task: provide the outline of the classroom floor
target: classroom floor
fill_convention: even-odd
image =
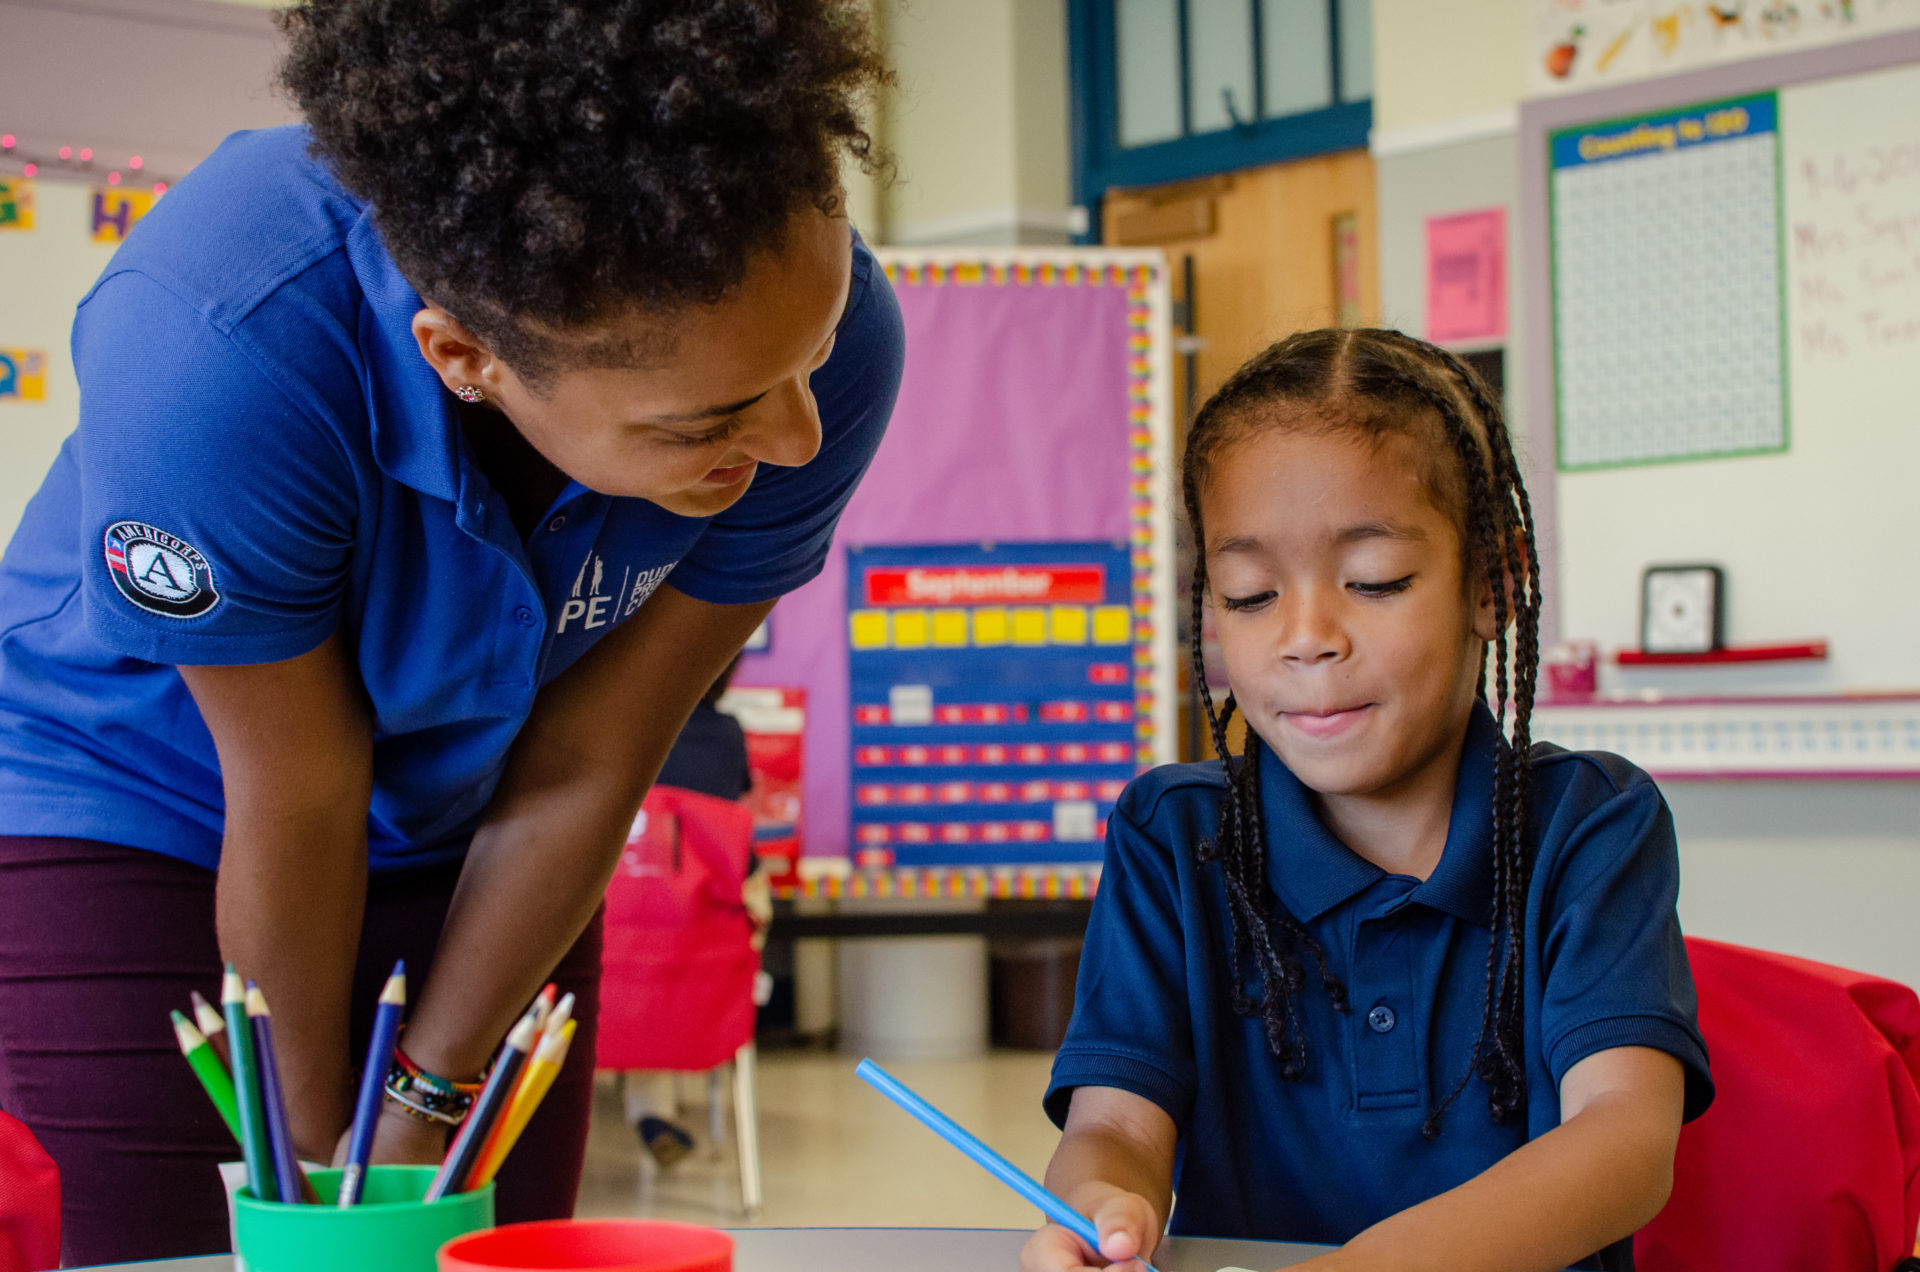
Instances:
[[[758,1088],[764,1204],[757,1226],[894,1226],[1029,1227],[1039,1218],[1032,1208],[854,1076],[856,1058],[828,1052],[782,1050],[761,1055]],[[599,1079],[578,1214],[593,1217],[654,1217],[742,1227],[730,1121],[723,1156],[714,1156],[707,1135],[706,1084],[698,1075],[681,1079],[681,1123],[695,1134],[697,1149],[665,1172],[657,1169],[624,1119],[622,1100],[610,1074]],[[1036,1052],[997,1052],[976,1060],[889,1063],[887,1069],[1038,1179],[1058,1137],[1039,1107],[1053,1057]]]

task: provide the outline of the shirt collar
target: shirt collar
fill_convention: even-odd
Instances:
[[[1269,881],[1279,899],[1296,918],[1309,922],[1356,896],[1387,874],[1348,848],[1323,824],[1310,791],[1252,736],[1248,747],[1258,769],[1263,821],[1267,836]],[[1495,754],[1505,744],[1487,706],[1477,702],[1470,716],[1443,855],[1432,875],[1410,891],[1408,899],[1483,926],[1490,920],[1492,868],[1491,799]]]
[[[463,447],[456,410],[437,374],[421,355],[410,325],[425,303],[396,267],[379,236],[370,207],[350,231],[345,249],[366,301],[359,335],[367,364],[365,384],[375,460],[388,475],[427,495],[463,504],[471,492],[464,490]]]

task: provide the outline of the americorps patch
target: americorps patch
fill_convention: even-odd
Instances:
[[[189,620],[209,612],[219,601],[210,565],[203,553],[185,540],[144,522],[127,520],[111,524],[104,533],[104,555],[109,577],[122,596],[141,610],[165,617]]]

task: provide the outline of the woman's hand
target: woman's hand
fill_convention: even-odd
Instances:
[[[445,1156],[449,1142],[447,1128],[423,1121],[399,1110],[389,1101],[384,1101],[377,1123],[369,1164],[406,1164],[439,1165]],[[352,1131],[350,1126],[339,1138],[332,1160],[336,1168],[344,1166]]]
[[[1020,1264],[1022,1272],[1082,1272],[1151,1257],[1157,1225],[1154,1209],[1147,1199],[1135,1194],[1116,1191],[1094,1210],[1091,1217],[1101,1241],[1098,1251],[1091,1249],[1084,1240],[1062,1225],[1049,1223],[1033,1234],[1022,1249]]]

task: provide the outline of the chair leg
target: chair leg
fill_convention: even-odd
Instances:
[[[756,1047],[750,1041],[738,1051],[734,1061],[734,1112],[738,1145],[740,1186],[743,1209],[749,1220],[756,1218],[761,1210],[762,1192],[757,1120],[756,1083]]]
[[[724,1157],[725,1115],[721,1069],[717,1067],[707,1072],[707,1106],[709,1123],[708,1132],[709,1141],[708,1156],[716,1162]]]

